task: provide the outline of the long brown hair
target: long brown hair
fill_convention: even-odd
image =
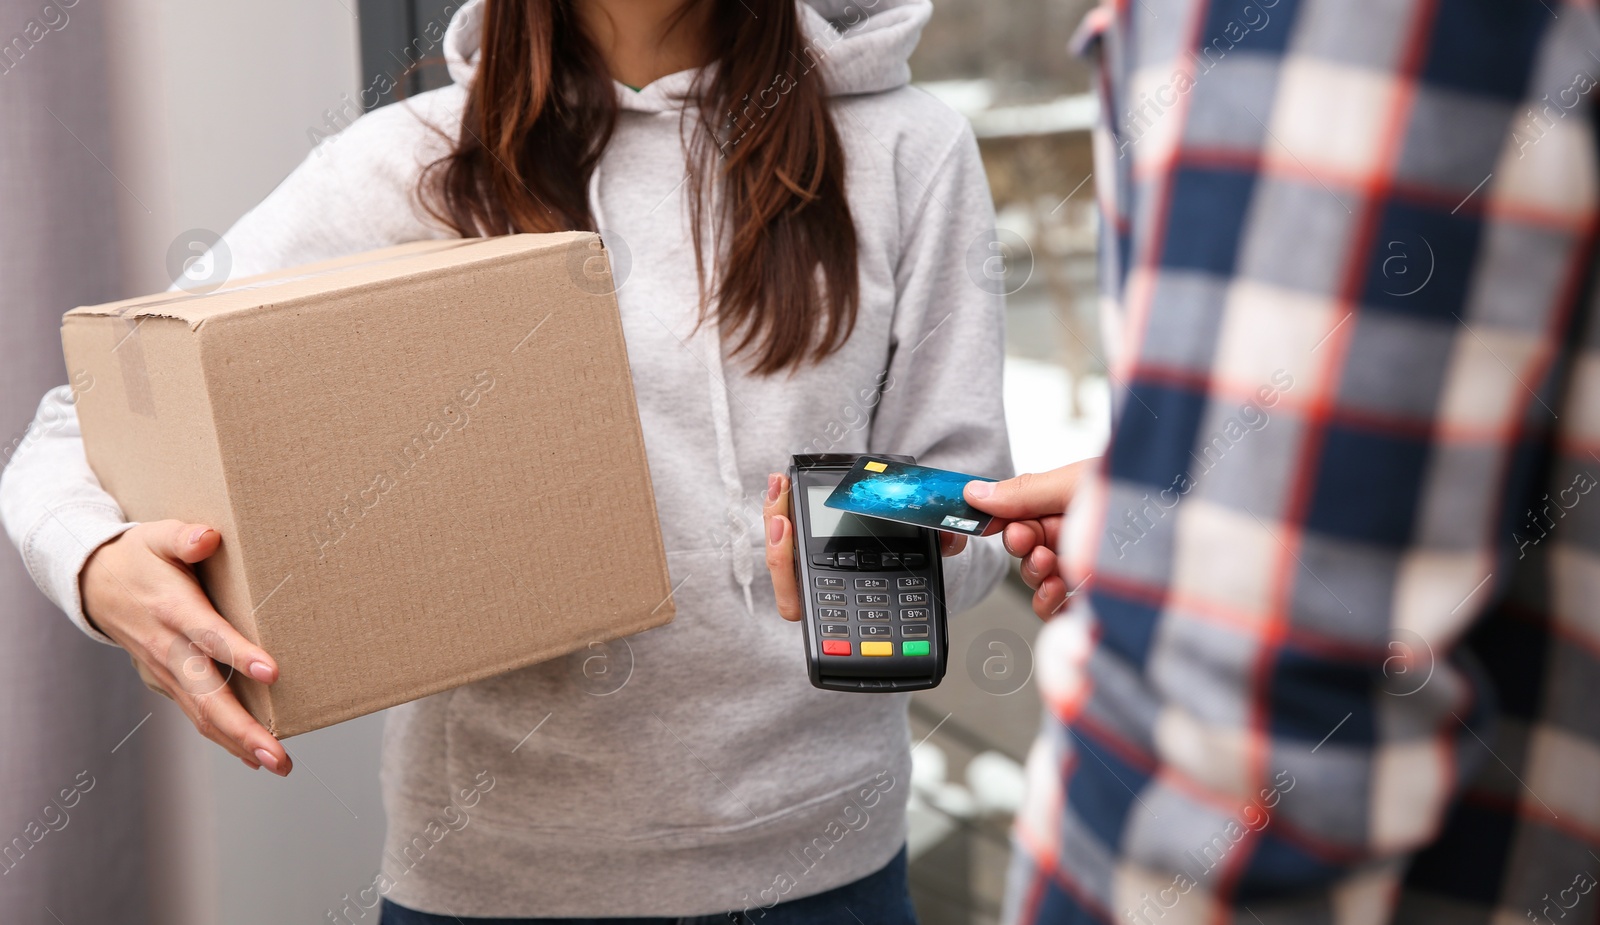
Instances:
[[[685,0],[685,4],[710,3],[708,44],[717,67],[702,71],[686,103],[685,124],[698,126],[685,141],[689,211],[702,292],[701,321],[712,310],[736,354],[749,354],[753,371],[765,375],[820,360],[841,347],[853,329],[859,301],[856,236],[846,195],[843,150],[830,113],[817,55],[806,44],[794,0],[759,3],[759,20],[741,0]],[[421,199],[430,212],[463,236],[595,229],[586,187],[619,119],[614,87],[604,60],[581,27],[571,0],[486,0],[479,63],[453,150],[423,172]],[[721,274],[708,288],[700,231],[708,221],[720,254]]]

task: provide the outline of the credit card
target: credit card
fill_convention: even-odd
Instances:
[[[981,535],[991,522],[993,517],[969,506],[963,499],[963,487],[970,481],[996,481],[988,478],[862,456],[825,501],[825,506],[860,515],[965,535]]]

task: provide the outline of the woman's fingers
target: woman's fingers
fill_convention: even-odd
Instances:
[[[171,633],[166,648],[170,654],[165,662],[149,658],[133,660],[145,685],[174,701],[201,734],[249,764],[259,766],[265,764],[280,775],[287,774],[289,766],[286,751],[239,703],[215,664],[183,636]]]
[[[939,532],[941,555],[945,557],[950,557],[958,554],[964,550],[968,541],[967,537],[963,535],[944,532]]]
[[[792,622],[800,620],[803,616],[794,571],[792,526],[788,518],[782,515],[774,515],[767,519],[767,540],[766,562],[773,581],[777,608],[781,617]]]
[[[198,647],[180,637],[174,646],[175,664],[168,665],[166,681],[170,684],[173,697],[200,733],[242,759],[253,761],[282,776],[287,776],[291,762],[281,744],[244,709],[214,662],[199,652]]]
[[[145,686],[150,690],[172,700],[172,696],[164,685],[146,665],[137,658],[130,655],[130,662],[135,668]]]
[[[198,586],[191,584],[177,592],[182,599],[173,609],[178,624],[171,627],[182,634],[209,657],[260,682],[270,684],[277,680],[278,670],[274,660],[262,649],[252,643],[216,612]]]
[[[286,777],[292,770],[292,762],[283,746],[243,708],[229,688],[224,687],[216,692],[193,700],[186,712],[199,731],[211,740],[247,762],[262,767],[281,777]]]
[[[164,521],[138,525],[96,550],[86,564],[81,582],[86,611],[100,629],[128,651],[144,684],[175,701],[198,731],[252,767],[263,767],[285,776],[292,764],[281,744],[243,708],[227,682],[236,669],[266,684],[278,679],[277,665],[266,652],[250,642],[217,613],[192,574],[191,566],[215,553],[221,542],[218,532],[204,525]]]
[[[196,582],[179,580],[171,591],[173,597],[166,606],[157,609],[157,616],[170,628],[194,643],[198,651],[262,683],[271,683],[277,680],[278,670],[274,660],[261,648],[253,644],[217,613]],[[169,521],[159,523],[146,541],[152,553],[174,562],[189,565],[202,561],[214,553],[220,545],[220,534],[206,525]]]
[[[778,613],[786,620],[799,621],[803,615],[795,576],[793,527],[789,518],[790,500],[790,485],[786,476],[774,473],[769,476],[768,490],[763,503],[763,516],[766,541],[766,563],[773,583]]]
[[[292,769],[292,764],[283,748],[242,707],[226,687],[219,692],[184,704],[185,713],[201,734],[248,764],[266,769],[279,776],[287,776]]]

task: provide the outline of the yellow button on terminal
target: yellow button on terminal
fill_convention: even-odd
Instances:
[[[889,656],[893,655],[893,643],[888,641],[864,641],[860,643],[860,654],[864,656]]]

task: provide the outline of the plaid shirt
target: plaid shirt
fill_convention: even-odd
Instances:
[[[1083,42],[1097,54],[1106,119],[1096,136],[1109,371],[1119,397],[1104,464],[1070,512],[1064,558],[1072,605],[1042,630],[1036,664],[1047,717],[1033,753],[1006,913],[1008,922],[1309,923],[1600,921],[1600,690],[1600,303],[1596,283],[1600,15],[1593,0],[1116,0],[1090,16]]]

